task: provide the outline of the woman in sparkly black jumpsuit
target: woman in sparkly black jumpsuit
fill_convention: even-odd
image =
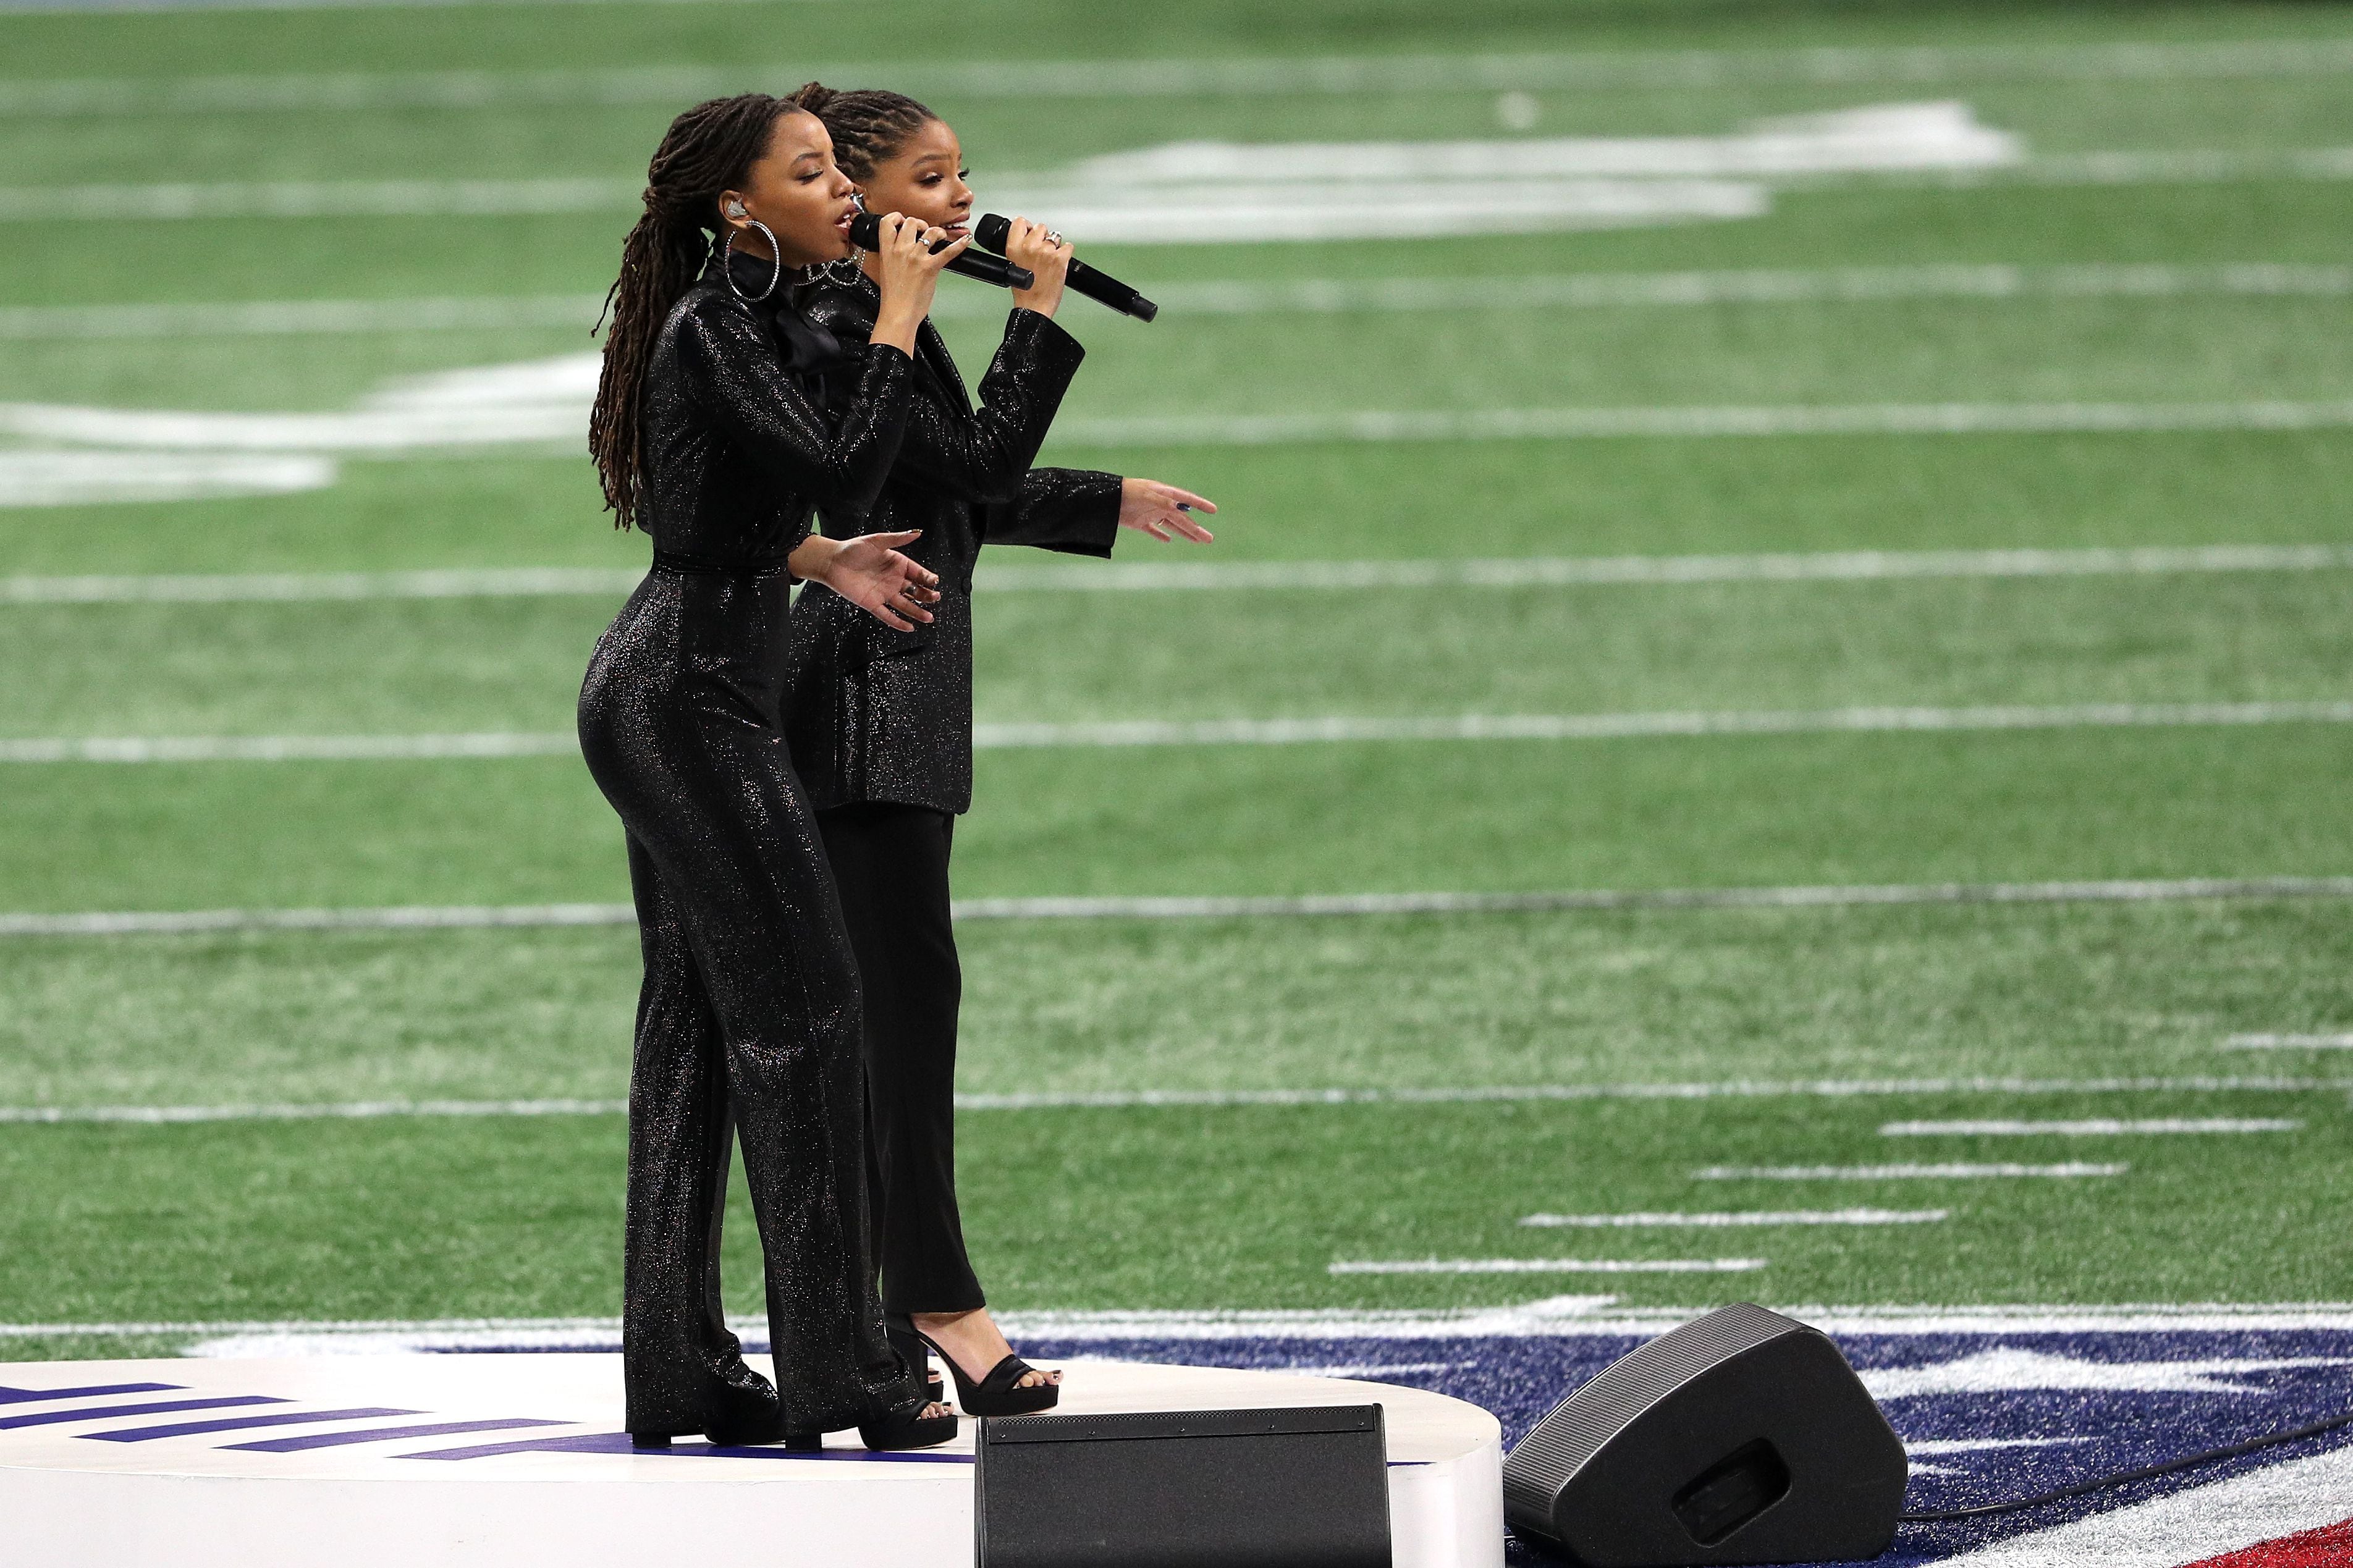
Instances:
[[[792,310],[785,269],[847,256],[850,195],[821,124],[775,98],[754,94],[702,104],[676,121],[651,163],[645,214],[627,246],[591,436],[609,504],[653,540],[653,568],[599,642],[580,694],[579,733],[593,776],[624,822],[645,963],[631,1084],[624,1331],[628,1431],[642,1445],[700,1430],[719,1442],[815,1442],[823,1432],[857,1425],[870,1447],[918,1447],[953,1436],[955,1418],[925,1402],[913,1371],[886,1341],[867,1258],[859,982],[814,821],[782,740],[776,707],[792,582],[809,578],[901,630],[930,618],[935,578],[895,549],[910,533],[831,541],[810,534],[813,508],[855,518],[873,502],[903,437],[912,368],[907,352],[945,257],[928,252],[940,232],[894,217],[883,225],[886,316],[839,415],[828,415],[809,372],[812,334]],[[776,1386],[746,1367],[722,1315],[716,1252],[732,1140],[739,1139],[762,1240]]]
[[[899,457],[871,515],[871,526],[923,531],[909,553],[939,574],[942,595],[934,622],[900,633],[877,624],[836,595],[814,590],[796,608],[785,724],[823,832],[865,988],[871,1196],[886,1319],[913,1360],[927,1339],[955,1371],[962,1408],[973,1415],[1017,1415],[1054,1405],[1060,1374],[1033,1369],[1013,1353],[991,1318],[964,1242],[955,1180],[953,1092],[962,976],[950,918],[949,860],[955,817],[969,806],[972,788],[972,572],[983,544],[1017,544],[1106,557],[1121,528],[1208,540],[1185,506],[1214,510],[1203,499],[1154,481],[1101,472],[1030,467],[1085,351],[1055,320],[1071,251],[1043,226],[1016,219],[1006,248],[1037,280],[1013,296],[1014,308],[974,409],[954,359],[928,320],[917,334],[913,405]],[[827,123],[840,167],[862,186],[870,208],[900,211],[959,233],[973,214],[958,142],[951,129],[915,100],[883,90],[838,92],[812,83],[792,96]],[[881,296],[870,269],[832,268],[805,300],[808,319],[845,344],[866,342],[877,322]]]

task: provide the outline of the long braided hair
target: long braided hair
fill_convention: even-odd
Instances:
[[[740,188],[768,144],[776,121],[797,106],[765,93],[750,93],[702,102],[675,118],[650,161],[643,213],[626,238],[619,274],[605,300],[610,322],[589,430],[590,450],[597,467],[607,507],[616,514],[616,528],[629,529],[637,520],[643,485],[640,419],[645,375],[656,337],[671,308],[697,279],[722,222],[716,201],[721,191]]]
[[[788,96],[787,104],[817,115],[832,138],[836,164],[854,182],[864,184],[877,165],[894,158],[913,133],[938,117],[923,104],[905,95],[883,89],[838,90],[812,81]]]

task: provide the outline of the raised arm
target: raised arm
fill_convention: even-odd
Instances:
[[[878,344],[869,350],[855,389],[830,415],[783,368],[762,326],[748,310],[733,301],[712,297],[677,323],[681,366],[689,385],[714,421],[785,488],[808,496],[830,514],[861,515],[872,506],[902,446],[912,399],[912,362],[896,348]]]

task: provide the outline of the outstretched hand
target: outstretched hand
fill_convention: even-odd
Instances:
[[[1118,525],[1149,534],[1165,542],[1176,533],[1197,543],[1210,543],[1215,536],[1190,515],[1195,511],[1214,514],[1218,510],[1214,503],[1190,492],[1155,480],[1130,477],[1123,479]]]
[[[920,537],[920,531],[860,535],[837,543],[823,563],[802,574],[851,602],[896,631],[912,631],[915,623],[929,623],[935,617],[924,606],[939,601],[938,576],[897,549]]]

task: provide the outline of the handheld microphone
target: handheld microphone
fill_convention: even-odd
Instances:
[[[946,269],[1003,288],[1026,289],[1035,283],[1034,274],[998,257],[967,250],[946,263]],[[850,236],[853,243],[870,251],[881,247],[880,215],[860,212],[851,220]],[[934,247],[934,253],[953,240]]]
[[[1066,279],[1068,287],[1120,312],[1147,322],[1155,320],[1159,307],[1133,288],[1074,258],[1069,265]],[[990,250],[1003,253],[1009,235],[1009,221],[1002,216],[992,214],[983,216],[973,228],[977,243]]]

